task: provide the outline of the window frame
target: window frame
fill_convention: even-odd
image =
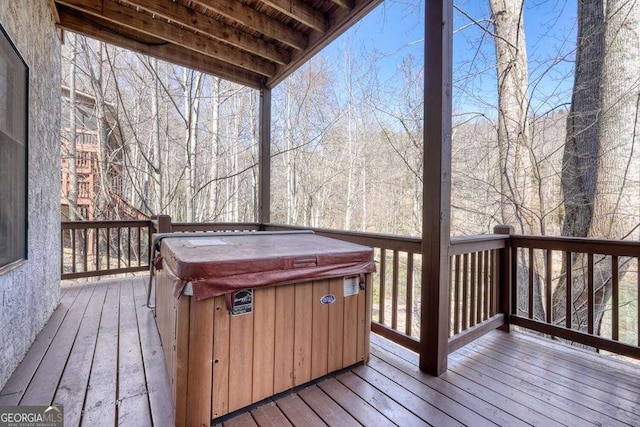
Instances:
[[[13,40],[1,22],[0,24],[0,37],[4,37],[4,43],[10,47],[9,52],[5,55],[4,50],[0,50],[0,55],[5,56],[10,64],[12,63],[21,68],[20,72],[24,74],[24,88],[21,89],[16,87],[16,91],[23,90],[24,108],[23,112],[24,116],[24,141],[16,141],[23,144],[23,159],[22,182],[24,214],[22,220],[18,219],[14,216],[9,215],[10,218],[14,218],[16,220],[7,224],[12,225],[17,225],[22,227],[22,231],[24,244],[22,250],[14,254],[10,251],[8,255],[12,255],[5,261],[0,261],[0,275],[14,269],[28,261],[28,220],[29,208],[28,191],[29,187],[28,183],[29,171],[29,86],[30,72],[29,67]],[[4,185],[0,181],[0,186]]]

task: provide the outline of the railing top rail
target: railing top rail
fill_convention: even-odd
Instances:
[[[640,257],[640,242],[636,241],[628,241],[601,239],[554,236],[542,236],[512,235],[510,238],[510,247],[541,249],[565,251],[580,253]]]
[[[176,223],[172,223],[172,227],[173,231],[189,231],[201,229],[202,230],[210,229],[231,230],[258,230],[262,226],[258,223],[252,222],[217,222],[209,223],[187,222],[180,222]]]
[[[270,223],[264,225],[265,229],[270,230],[311,230],[321,235],[339,238],[361,244],[386,249],[403,251],[411,253],[421,253],[421,249],[422,239],[418,237],[407,236],[379,233],[375,233],[352,231],[333,229],[329,229]]]
[[[451,256],[488,250],[500,249],[508,247],[509,235],[497,234],[485,234],[487,235],[464,236],[451,237],[451,245],[449,251],[449,255]]]
[[[76,229],[101,228],[133,227],[146,227],[150,225],[151,221],[149,220],[119,220],[107,221],[97,220],[93,221],[81,220],[76,221],[61,221],[61,227],[63,230]]]

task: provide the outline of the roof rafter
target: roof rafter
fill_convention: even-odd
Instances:
[[[260,75],[228,64],[217,59],[190,51],[158,38],[149,36],[129,28],[109,21],[98,16],[85,14],[71,8],[58,4],[58,13],[60,17],[59,27],[94,38],[115,45],[193,69],[205,72],[257,89],[263,86],[264,77]]]
[[[233,28],[203,14],[197,13],[178,3],[164,0],[122,0],[126,3],[139,8],[192,30],[206,35],[274,62],[281,65],[288,63],[291,55],[285,50]]]
[[[212,40],[202,35],[191,32],[187,32],[163,19],[156,19],[145,13],[138,12],[113,0],[104,0],[102,6],[102,12],[98,13],[91,10],[86,10],[77,4],[79,2],[72,0],[58,0],[59,4],[64,4],[78,10],[89,13],[95,16],[101,17],[129,28],[173,43],[180,46],[257,73],[266,76],[272,76],[275,72],[276,68],[274,64],[216,40]]]
[[[210,10],[251,29],[299,50],[305,49],[308,45],[308,38],[303,34],[281,23],[276,21],[264,14],[236,0],[192,0],[196,3]]]
[[[301,0],[260,0],[265,4],[292,18],[301,23],[313,29],[322,33],[326,32],[327,26],[327,21],[322,13]]]

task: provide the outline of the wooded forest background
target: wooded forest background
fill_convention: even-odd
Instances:
[[[517,233],[640,240],[640,150],[637,143],[640,96],[640,0],[577,1],[461,0],[455,4],[454,47],[454,63],[454,109],[452,173],[452,235],[489,233],[496,224],[513,224]],[[421,54],[424,40],[401,38],[402,44],[382,51],[375,43],[363,43],[356,33],[366,26],[379,26],[389,33],[400,27],[423,28],[424,3],[416,0],[401,3],[387,0],[377,11],[273,90],[272,125],[272,222],[420,236],[422,199],[423,87],[424,68]],[[67,33],[63,50],[64,84],[96,97],[95,113],[101,149],[99,161],[105,172],[114,158],[123,164],[123,199],[146,214],[168,214],[177,222],[253,221],[257,220],[258,92],[220,79]],[[597,261],[599,325],[610,296],[610,261]],[[528,40],[527,18],[544,6],[545,14],[541,41]],[[564,312],[564,283],[561,279],[554,289],[554,319]],[[110,191],[106,180],[97,195],[96,206],[109,206]],[[121,144],[114,152],[106,152],[107,133],[116,131]],[[74,128],[73,98],[62,99],[70,128]],[[74,132],[62,129],[69,148],[62,155],[73,159]],[[637,274],[637,265],[621,259],[620,275]],[[574,296],[579,300],[585,287],[580,275],[574,273]],[[385,22],[392,7],[401,11],[402,22]],[[106,106],[115,110],[117,126],[106,123]],[[78,201],[72,190],[68,201],[73,213]],[[536,302],[536,318],[545,310],[541,300]],[[563,19],[569,9],[572,22]]]

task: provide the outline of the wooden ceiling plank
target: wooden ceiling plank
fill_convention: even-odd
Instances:
[[[345,9],[346,9],[350,10],[354,8],[354,1],[352,0],[328,0],[335,4]]]
[[[327,28],[327,23],[326,19],[322,13],[301,0],[262,0],[263,3],[294,19],[299,22],[313,29],[322,33],[326,32]]]
[[[251,29],[283,43],[298,50],[306,49],[308,45],[308,40],[305,35],[275,20],[236,0],[192,0],[196,3],[210,10]]]
[[[164,19],[155,19],[146,13],[138,12],[131,8],[118,3],[114,0],[104,0],[102,14],[91,13],[113,22],[149,35],[157,37],[183,47],[215,58],[268,77],[275,73],[275,65],[255,56],[217,41],[195,33],[191,31],[182,29],[175,25],[167,23]],[[67,0],[58,0],[60,4],[65,4]]]
[[[312,57],[347,30],[382,2],[384,0],[356,0],[353,10],[340,8],[335,11],[329,19],[329,28],[325,34],[321,34],[316,32],[312,32],[309,39],[309,47],[306,51],[296,52],[292,55],[292,60],[289,65],[285,66],[279,67],[276,75],[267,80],[266,87],[272,88],[283,80]]]
[[[187,50],[167,42],[163,42],[159,44],[148,42],[150,37],[125,27],[95,16],[89,16],[67,7],[59,5],[58,12],[60,19],[59,27],[71,31],[140,53],[166,61],[211,74],[233,82],[257,89],[263,88],[264,76],[228,64],[211,57]]]
[[[178,3],[164,0],[123,0],[124,2],[137,7],[181,25],[191,30],[200,32],[226,43],[282,65],[288,63],[290,59],[289,52],[243,32],[235,29],[203,14],[195,12]]]

